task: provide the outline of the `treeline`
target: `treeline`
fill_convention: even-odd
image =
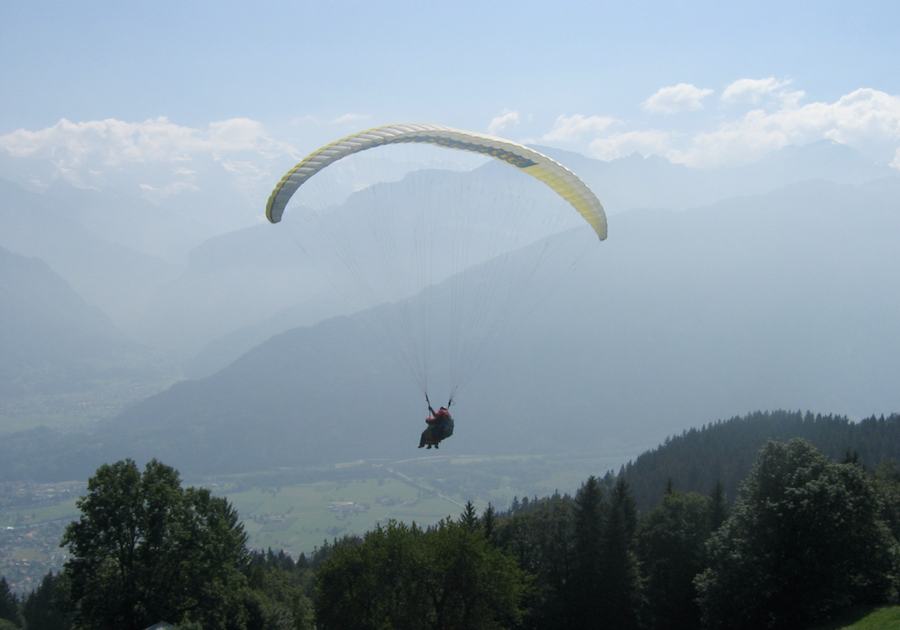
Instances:
[[[479,515],[471,502],[457,519],[447,519],[429,528],[391,522],[361,537],[348,535],[295,560],[283,553],[249,554],[243,529],[229,502],[201,489],[183,488],[176,471],[153,460],[142,473],[131,460],[102,466],[89,482],[87,495],[78,501],[83,517],[68,527],[63,542],[73,557],[60,575],[48,575],[38,589],[20,601],[0,579],[0,629],[118,628],[140,630],[163,620],[185,628],[261,629],[430,628],[618,629],[795,630],[812,627],[856,608],[896,602],[900,583],[900,471],[894,459],[876,460],[895,446],[871,442],[858,436],[888,436],[898,417],[868,420],[865,432],[848,432],[846,419],[785,413],[755,415],[733,423],[749,442],[787,421],[821,438],[831,435],[831,456],[804,439],[768,441],[757,451],[732,506],[726,484],[714,477],[702,492],[689,491],[677,475],[661,477],[658,501],[643,512],[629,477],[646,466],[656,474],[674,461],[656,453],[705,441],[708,449],[723,446],[726,422],[670,439],[658,452],[645,454],[619,474],[587,479],[573,496],[562,494],[514,501],[509,510],[499,513],[490,506]],[[703,466],[690,460],[678,471],[697,471]],[[744,452],[731,443],[733,458]]]
[[[515,555],[520,565],[536,576],[526,628],[556,628],[789,629],[803,629],[858,606],[873,605],[897,600],[898,541],[900,536],[900,469],[890,459],[871,473],[865,473],[855,452],[838,464],[798,437],[787,442],[769,441],[758,454],[735,505],[729,510],[723,485],[715,482],[707,495],[679,492],[669,479],[657,505],[641,517],[624,475],[614,477],[608,492],[600,480],[589,478],[574,497],[559,495],[519,503],[502,516],[494,540]]]
[[[296,560],[282,551],[276,554],[271,551],[249,553],[243,567],[241,585],[226,595],[227,604],[221,609],[207,606],[194,611],[193,617],[202,621],[191,621],[184,616],[180,616],[179,628],[198,630],[205,628],[303,630],[315,628],[312,602],[315,568],[330,552],[330,545],[326,545],[308,558],[303,554]],[[103,627],[144,628],[143,621],[125,626],[110,626],[93,624],[86,619],[82,610],[83,603],[72,599],[70,575],[66,572],[55,574],[51,571],[43,579],[38,587],[26,596],[20,598],[10,591],[5,579],[0,578],[0,630],[69,630],[73,628]],[[133,622],[148,618],[158,612],[151,604],[149,610],[142,612],[138,609],[146,603],[141,601],[131,616]],[[203,586],[211,591],[222,586],[208,583]]]
[[[857,453],[861,464],[870,470],[886,459],[900,460],[900,415],[871,417],[855,423],[844,416],[782,411],[752,413],[742,417],[736,417],[684,431],[681,435],[668,438],[660,447],[644,453],[621,470],[631,487],[641,513],[645,513],[659,502],[669,480],[673,480],[681,491],[705,493],[717,483],[722,483],[728,497],[733,501],[737,496],[740,485],[748,474],[760,448],[770,440],[801,438],[807,440],[832,459],[840,459],[849,451]]]
[[[900,561],[900,469],[890,460],[868,473],[852,450],[839,463],[826,456],[805,439],[768,442],[760,451],[734,505],[729,510],[723,484],[715,483],[707,495],[680,492],[668,481],[658,504],[641,517],[627,480],[620,474],[609,485],[591,476],[574,496],[556,494],[538,499],[516,501],[509,511],[497,514],[490,506],[479,517],[470,502],[459,519],[425,530],[393,523],[361,538],[348,537],[336,542],[316,573],[315,604],[317,628],[439,628],[612,629],[803,630],[864,607],[896,602]]]

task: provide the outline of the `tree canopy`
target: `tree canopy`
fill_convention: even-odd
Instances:
[[[527,588],[527,575],[509,554],[490,544],[480,528],[475,528],[463,518],[459,523],[446,519],[426,530],[393,521],[366,534],[363,539],[346,538],[336,543],[331,556],[321,566],[317,574],[316,607],[318,627],[324,630],[362,630],[388,628],[399,630],[441,629],[446,630],[500,629],[515,624],[522,616],[521,602]]]
[[[61,544],[67,546],[73,557],[65,566],[75,627],[84,629],[119,628],[126,630],[140,630],[162,620],[170,622],[195,621],[213,627],[224,627],[230,598],[243,584],[242,569],[247,562],[246,537],[236,512],[225,499],[212,497],[207,489],[183,488],[177,471],[155,460],[150,461],[142,474],[132,460],[102,465],[88,482],[88,493],[77,502],[82,517],[67,527]]]
[[[879,504],[870,480],[859,465],[835,463],[801,438],[784,442],[770,442],[762,449],[730,517],[708,542],[709,567],[696,579],[705,628],[715,629],[800,628],[852,606],[884,601],[891,586],[893,546],[890,534],[879,519]]]
[[[663,497],[659,504],[641,520],[637,534],[638,553],[644,578],[646,602],[646,615],[652,626],[674,630],[690,630],[700,627],[700,611],[695,601],[698,594],[692,579],[706,567],[705,544],[712,530],[711,523],[714,517],[713,500],[694,493],[684,494],[671,488]]]

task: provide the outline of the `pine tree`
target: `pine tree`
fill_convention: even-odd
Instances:
[[[640,521],[638,532],[638,554],[644,578],[647,622],[648,627],[672,630],[694,630],[700,627],[700,610],[695,601],[697,596],[694,579],[705,567],[705,543],[710,533],[711,499],[692,493],[685,494],[675,491],[664,495],[662,501]]]
[[[479,528],[480,524],[477,512],[472,501],[467,501],[463,512],[460,517],[459,522],[466,525],[473,532]]]
[[[525,604],[531,613],[525,621],[524,630],[566,630],[576,625],[570,622],[575,597],[571,592],[575,561],[573,528],[574,501],[568,496],[562,496],[557,493],[549,497],[531,502],[532,509],[528,512],[502,518],[498,521],[492,543],[511,553],[520,567],[534,575],[533,587]]]
[[[19,602],[17,597],[11,590],[8,583],[4,577],[0,577],[0,619],[5,619],[17,626],[21,626],[21,619],[19,613]]]
[[[637,629],[638,625],[637,612],[641,603],[640,578],[635,547],[637,524],[637,512],[636,503],[624,476],[620,475],[610,494],[609,505],[606,519],[602,551],[603,565],[602,578],[604,606],[604,628],[623,630]]]
[[[603,534],[606,509],[600,482],[592,475],[581,487],[575,497],[574,537],[575,565],[569,588],[569,600],[572,607],[572,626],[586,630],[604,628],[600,607],[604,596],[603,565],[604,538]]]
[[[71,626],[71,621],[69,613],[63,609],[59,592],[62,575],[55,575],[51,570],[42,580],[38,588],[30,593],[23,602],[22,611],[27,630],[68,630]]]
[[[728,511],[727,498],[725,493],[725,489],[721,481],[718,478],[714,487],[710,495],[711,502],[710,515],[710,527],[711,531],[716,531],[724,522],[728,516]]]
[[[496,512],[492,504],[490,502],[482,513],[481,522],[481,527],[484,533],[485,537],[489,542],[492,541],[495,532],[496,524]]]

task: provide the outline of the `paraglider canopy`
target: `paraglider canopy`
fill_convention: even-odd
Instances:
[[[584,182],[568,169],[549,157],[517,143],[494,137],[431,124],[399,124],[380,127],[353,135],[326,146],[313,153],[298,164],[285,175],[273,191],[267,203],[266,214],[270,222],[278,223],[290,198],[301,185],[324,168],[346,156],[378,146],[400,143],[423,143],[488,155],[516,167],[546,184],[572,205],[593,228],[602,241],[607,237],[607,222],[601,203]]]

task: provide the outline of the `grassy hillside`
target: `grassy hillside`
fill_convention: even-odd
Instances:
[[[885,607],[868,608],[856,611],[831,623],[817,627],[810,630],[896,630],[900,625],[900,606],[883,606]]]

